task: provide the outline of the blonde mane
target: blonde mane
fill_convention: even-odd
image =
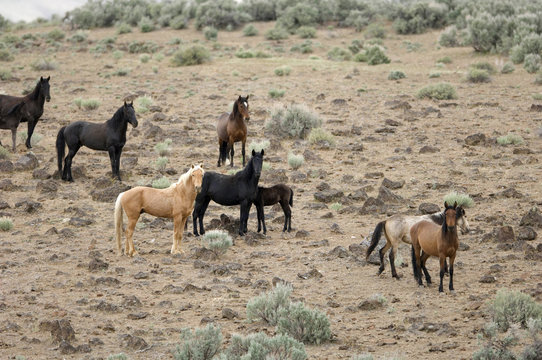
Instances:
[[[187,172],[181,175],[177,183],[173,184],[174,185],[186,184],[187,181],[190,177],[193,171],[195,171],[199,169],[202,169],[200,165],[195,165],[195,166],[190,168]]]

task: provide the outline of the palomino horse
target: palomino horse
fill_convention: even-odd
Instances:
[[[445,201],[445,220],[441,226],[426,220],[417,223],[413,225],[410,231],[412,242],[412,261],[414,276],[418,281],[418,285],[423,285],[421,270],[425,275],[427,283],[431,284],[431,278],[425,266],[426,260],[431,256],[439,257],[440,265],[440,279],[439,292],[443,292],[443,279],[445,271],[445,259],[449,256],[449,290],[453,292],[453,274],[454,262],[459,243],[456,225],[459,217],[457,210],[457,203],[450,207]]]
[[[206,172],[203,181],[201,191],[196,198],[193,214],[193,231],[194,235],[199,236],[197,228],[197,223],[199,218],[200,233],[204,235],[203,219],[208,205],[211,200],[219,204],[227,206],[240,205],[240,218],[239,235],[244,235],[247,231],[247,225],[250,208],[256,199],[258,192],[258,183],[261,173],[263,160],[264,150],[256,153],[253,149],[252,156],[245,168],[233,175],[225,175],[213,172]]]
[[[45,101],[49,102],[51,98],[50,95],[50,87],[49,83],[50,77],[44,78],[41,76],[33,91],[23,97],[18,97],[6,95],[0,95],[0,113],[7,113],[16,105],[23,101],[25,106],[21,109],[22,115],[20,122],[28,122],[28,128],[26,144],[26,148],[31,148],[31,138],[36,125],[44,110],[44,103]]]
[[[129,257],[137,254],[134,247],[133,240],[133,235],[134,229],[141,213],[147,213],[156,217],[173,218],[174,224],[174,233],[171,254],[182,253],[181,244],[183,232],[188,216],[192,213],[196,196],[201,187],[204,171],[201,165],[196,166],[192,165],[191,169],[181,176],[178,182],[165,189],[157,189],[139,186],[122,193],[117,198],[114,213],[116,237],[118,252],[119,256],[122,255],[122,249],[121,240],[122,234],[123,212],[125,212],[128,220],[127,227],[125,231],[126,240],[125,247],[125,252]]]
[[[400,279],[396,271],[394,261],[398,247],[402,241],[407,244],[411,244],[410,231],[411,227],[416,223],[423,220],[429,220],[439,225],[443,224],[445,217],[443,212],[437,212],[432,214],[417,216],[399,215],[401,214],[394,215],[386,220],[378,223],[373,233],[370,246],[367,250],[366,257],[368,258],[377,245],[383,230],[387,241],[385,246],[380,249],[380,266],[378,274],[381,274],[384,270],[384,257],[387,251],[392,248],[389,255],[390,265],[392,272],[392,276],[398,279]],[[468,233],[470,229],[464,209],[460,206],[456,209],[458,216],[458,223],[463,233]]]
[[[291,211],[290,206],[293,206],[293,191],[289,186],[282,184],[278,184],[268,188],[258,187],[258,195],[254,203],[257,209],[258,227],[257,231],[260,232],[263,225],[263,232],[265,235],[267,230],[265,223],[264,206],[268,206],[280,203],[285,216],[283,231],[291,232]]]
[[[16,139],[17,129],[19,125],[21,120],[24,116],[24,107],[25,103],[26,102],[22,101],[17,104],[10,109],[6,109],[6,113],[0,113],[0,129],[7,129],[11,130],[12,136],[12,151],[15,152],[16,150]],[[2,145],[0,141],[0,146]]]
[[[110,120],[100,124],[78,121],[63,127],[59,130],[56,141],[58,168],[62,180],[73,182],[71,171],[72,160],[81,146],[86,146],[94,150],[108,151],[110,159],[112,171],[112,176],[121,181],[120,174],[120,157],[126,141],[127,122],[136,128],[138,124],[132,102],[128,104],[124,101],[124,105],[119,108]],[[64,157],[66,143],[69,151],[65,159],[64,169],[62,165]]]
[[[245,149],[247,130],[245,120],[250,120],[248,98],[249,100],[249,94],[245,97],[239,96],[237,100],[234,103],[232,113],[225,113],[220,116],[218,120],[217,128],[219,147],[219,156],[217,166],[220,167],[222,162],[224,165],[229,152],[231,165],[233,168],[234,148],[234,143],[241,141],[242,143],[242,154],[243,168],[245,165]]]

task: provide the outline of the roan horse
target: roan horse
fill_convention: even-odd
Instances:
[[[10,109],[7,109],[6,113],[0,113],[0,129],[7,129],[11,130],[12,136],[12,151],[15,152],[16,150],[16,137],[17,129],[24,114],[23,110],[25,104],[24,100],[14,106]],[[2,145],[0,141],[0,146]]]
[[[108,151],[111,163],[112,172],[112,176],[121,181],[120,174],[120,157],[126,141],[127,122],[136,128],[138,124],[132,102],[128,105],[125,101],[123,105],[117,110],[111,119],[101,124],[91,123],[84,121],[77,121],[67,126],[62,127],[58,133],[56,143],[58,162],[58,169],[62,179],[66,181],[73,181],[71,170],[72,160],[81,146],[86,146],[94,150]],[[65,143],[68,147],[69,151],[65,159],[64,169],[62,165],[65,152]]]
[[[122,234],[123,212],[125,212],[128,220],[127,227],[125,231],[126,240],[125,247],[125,254],[129,256],[137,255],[134,247],[133,240],[133,232],[141,213],[147,213],[156,217],[173,218],[174,224],[174,233],[171,254],[182,253],[181,244],[184,228],[188,217],[193,211],[195,198],[201,187],[204,174],[204,171],[201,165],[196,166],[192,165],[191,169],[181,176],[178,182],[165,189],[157,189],[139,186],[122,193],[117,198],[114,211],[116,239],[118,251],[118,256],[122,255],[122,249],[121,240]]]
[[[219,204],[227,206],[240,205],[240,218],[239,235],[244,235],[247,231],[247,225],[250,208],[252,204],[255,200],[258,192],[258,183],[261,173],[263,160],[264,150],[258,153],[253,150],[252,155],[245,168],[233,175],[225,175],[214,172],[206,172],[203,181],[201,191],[196,197],[193,215],[193,231],[194,235],[199,236],[197,228],[197,222],[199,219],[200,233],[204,235],[203,219],[208,205],[211,200]]]
[[[380,249],[380,266],[378,274],[380,274],[384,271],[385,265],[384,257],[387,251],[392,248],[389,255],[390,265],[392,272],[392,276],[398,279],[400,278],[395,269],[395,259],[396,253],[401,241],[410,245],[412,242],[410,236],[410,229],[416,223],[423,220],[430,220],[439,225],[442,225],[445,219],[444,212],[436,212],[436,213],[418,216],[399,215],[401,214],[394,215],[386,220],[378,223],[373,233],[370,246],[367,250],[366,257],[368,258],[377,245],[383,231],[387,241],[385,246]],[[460,206],[456,209],[458,216],[458,223],[463,233],[468,233],[470,229],[464,209]]]
[[[431,278],[425,266],[427,259],[431,256],[439,257],[440,265],[440,279],[439,292],[443,292],[443,279],[445,271],[445,259],[449,256],[449,290],[453,292],[453,276],[454,262],[459,243],[456,224],[459,217],[457,210],[457,203],[450,207],[445,201],[445,221],[440,226],[430,221],[424,220],[413,225],[410,231],[412,242],[412,261],[414,276],[418,281],[418,285],[423,285],[421,270],[425,275],[427,283],[431,284]]]
[[[285,216],[283,231],[291,232],[291,211],[290,206],[293,206],[293,191],[289,186],[282,184],[278,184],[268,188],[258,187],[258,194],[254,204],[257,209],[258,227],[257,231],[260,232],[263,225],[263,232],[265,235],[267,230],[265,223],[264,206],[268,206],[280,203]]]
[[[243,168],[245,165],[245,148],[247,133],[247,128],[244,120],[250,120],[248,98],[249,100],[249,94],[245,97],[239,96],[237,100],[234,103],[232,113],[225,113],[220,116],[218,120],[217,128],[219,147],[219,156],[217,166],[220,167],[222,162],[224,165],[229,152],[230,155],[230,163],[233,168],[234,148],[234,143],[241,141],[242,143],[242,154]]]
[[[18,97],[6,95],[0,95],[0,113],[2,114],[9,113],[13,107],[23,101],[25,106],[21,110],[21,117],[20,122],[28,122],[28,127],[26,143],[26,148],[31,148],[31,138],[36,125],[44,110],[44,101],[50,102],[50,93],[49,76],[45,79],[41,76],[33,91],[23,97]],[[13,129],[12,131],[12,138],[13,136]]]

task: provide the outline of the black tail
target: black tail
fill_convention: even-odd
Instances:
[[[290,192],[289,205],[293,207],[293,196],[294,194],[292,189],[290,187]]]
[[[7,113],[6,115],[9,116],[14,114],[18,111],[25,105],[25,101],[21,101],[21,102],[12,107]]]
[[[411,258],[412,262],[413,274],[416,280],[418,280],[419,279],[421,275],[418,271],[418,269],[416,263],[416,259],[414,247],[412,244],[411,249]]]
[[[66,127],[67,126],[65,126],[60,129],[58,133],[56,142],[57,156],[59,175],[62,176],[63,158],[64,160],[65,150],[65,144],[64,131]]]
[[[220,149],[219,149],[221,161],[224,165],[227,157],[227,143],[226,141],[222,141],[220,144]]]
[[[383,222],[378,223],[373,233],[370,246],[368,248],[366,254],[366,258],[368,258],[377,245],[380,240],[382,232],[382,230],[384,227],[386,223],[386,221],[381,221]]]

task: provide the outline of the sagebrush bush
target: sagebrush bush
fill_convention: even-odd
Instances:
[[[116,34],[120,35],[122,34],[131,33],[132,31],[132,29],[130,25],[126,23],[121,23],[117,26],[116,30]]]
[[[301,38],[306,39],[312,38],[316,38],[316,28],[315,28],[311,26],[301,26],[296,30],[296,34]]]
[[[320,344],[329,340],[331,336],[330,323],[325,313],[315,309],[308,309],[302,302],[291,303],[287,308],[281,308],[279,311],[279,317],[277,329],[278,333],[290,335],[295,339],[304,343],[315,344]]]
[[[313,52],[312,45],[313,44],[311,40],[307,40],[303,42],[303,43],[292,46],[291,51],[296,52],[300,52],[304,54],[311,53]]]
[[[139,56],[139,60],[143,63],[148,63],[151,58],[152,57],[148,54],[142,54]]]
[[[229,28],[233,29],[251,20],[250,15],[238,7],[236,2],[232,0],[217,0],[213,1],[205,1],[200,3],[197,7],[194,18],[195,18],[195,25],[198,30],[200,30],[206,26],[212,26],[218,29],[224,29]]]
[[[180,15],[176,16],[170,20],[169,25],[172,29],[178,30],[187,28],[188,24],[188,17],[184,15]]]
[[[458,38],[458,31],[456,25],[452,25],[448,27],[439,35],[438,44],[444,47],[455,47],[460,46],[460,42]]]
[[[363,43],[362,41],[358,39],[354,39],[348,48],[352,53],[353,54],[357,54],[363,47]]]
[[[440,84],[429,85],[419,90],[417,94],[417,98],[428,98],[438,100],[442,100],[457,99],[457,94],[455,88],[451,84],[447,83],[438,83]]]
[[[334,61],[347,61],[351,60],[352,56],[351,52],[347,50],[337,47],[335,47],[327,53],[327,58]]]
[[[120,354],[113,354],[108,356],[107,359],[108,360],[128,360],[128,356],[123,353],[118,353]]]
[[[249,300],[246,306],[247,318],[248,321],[257,321],[261,320],[270,325],[277,325],[279,318],[279,313],[281,309],[289,307],[290,303],[289,297],[292,291],[292,287],[281,283],[279,283],[275,288],[268,292],[260,295]]]
[[[397,70],[392,70],[388,75],[388,80],[397,80],[401,79],[406,78],[405,72]]]
[[[146,53],[152,54],[156,52],[159,48],[158,44],[153,41],[132,41],[128,46],[128,51],[133,54]]]
[[[424,32],[429,28],[437,29],[443,27],[446,23],[446,18],[448,7],[444,4],[433,2],[410,2],[397,8],[394,17],[393,28],[400,34],[419,34]]]
[[[511,144],[516,145],[523,144],[523,138],[519,135],[511,133],[497,138],[497,143],[500,145],[507,145]]]
[[[512,47],[510,51],[510,58],[514,63],[518,64],[524,61],[526,55],[531,54],[542,54],[542,34],[531,33],[523,38],[520,43]]]
[[[0,230],[3,231],[10,231],[13,227],[13,222],[11,218],[5,217],[0,217]]]
[[[116,70],[112,73],[112,74],[116,76],[127,76],[130,72],[131,70],[128,68],[120,68]]]
[[[93,110],[97,109],[100,105],[100,102],[96,99],[87,99],[77,98],[72,102],[80,109],[82,108],[86,110]]]
[[[198,328],[193,332],[187,328],[181,330],[181,344],[178,345],[173,353],[175,360],[211,360],[220,350],[222,343],[222,336],[220,328],[212,324],[208,324],[205,328]]]
[[[438,63],[447,64],[451,64],[452,62],[452,60],[450,56],[445,56],[443,57],[438,59],[437,62]]]
[[[256,27],[252,24],[247,24],[243,29],[243,34],[248,37],[250,36],[254,36],[258,35],[258,31]]]
[[[374,45],[369,47],[365,50],[365,54],[367,58],[367,62],[369,65],[373,65],[386,64],[391,62],[391,61],[386,55],[384,51],[384,48],[378,45]]]
[[[317,144],[326,143],[332,146],[335,144],[335,139],[333,135],[322,128],[320,127],[314,127],[310,132],[308,136],[308,139],[309,143],[313,144]]]
[[[330,209],[335,210],[333,211],[338,211],[342,208],[342,204],[339,202],[335,202],[330,205]]]
[[[461,206],[464,208],[468,208],[473,206],[474,202],[472,198],[467,194],[459,193],[455,191],[451,191],[444,197],[444,201],[448,203],[448,205],[452,205],[457,202],[457,206]]]
[[[251,142],[248,147],[248,152],[251,153],[252,153],[252,149],[253,150],[257,152],[261,152],[261,150],[266,150],[268,149],[270,145],[270,141],[266,139],[263,140],[258,142],[259,141],[251,141]]]
[[[9,158],[9,153],[8,149],[0,145],[0,159],[4,159]]]
[[[73,43],[82,43],[86,41],[88,37],[88,36],[87,32],[80,30],[79,30],[69,38],[67,40]]]
[[[502,75],[503,74],[507,74],[511,73],[515,71],[515,68],[512,63],[508,62],[504,64],[501,70]]]
[[[474,83],[486,83],[491,81],[491,79],[488,71],[486,70],[474,68],[470,68],[467,73],[467,78],[466,76],[467,81]]]
[[[202,245],[212,251],[218,256],[225,254],[227,251],[233,244],[232,238],[227,232],[218,230],[209,230],[202,236],[201,241]]]
[[[157,143],[154,148],[154,149],[159,155],[160,156],[164,156],[169,155],[170,149],[171,143],[172,145],[172,140],[170,139],[166,139],[165,141]]]
[[[304,345],[291,337],[287,335],[277,335],[271,338],[264,333],[256,333],[243,336],[236,334],[232,335],[230,346],[225,350],[223,360],[242,360],[240,359],[262,360],[266,359],[303,360],[307,359]]]
[[[14,60],[14,57],[9,50],[10,49],[4,48],[0,48],[0,61],[8,62]]]
[[[215,28],[211,26],[206,26],[203,30],[204,35],[207,40],[211,40],[216,41],[217,39],[218,34],[218,30]]]
[[[291,68],[288,66],[284,65],[279,67],[274,70],[275,75],[280,76],[288,76],[291,72]]]
[[[149,96],[145,95],[143,96],[139,96],[135,101],[135,109],[137,113],[145,113],[149,111],[150,106],[154,105],[153,104],[153,99]]]
[[[31,63],[31,68],[36,71],[49,71],[54,70],[57,68],[57,64],[49,59],[41,58]]]
[[[301,167],[304,163],[305,160],[303,155],[302,154],[296,155],[294,153],[290,152],[287,159],[289,165],[292,169],[296,170]]]
[[[429,74],[429,78],[439,78],[441,75],[441,73],[437,71],[431,71]]]
[[[47,39],[54,41],[59,41],[65,38],[65,34],[62,30],[58,29],[54,29],[49,32],[46,34]]]
[[[166,170],[165,169],[166,167],[169,162],[169,159],[165,156],[161,156],[157,158],[155,162],[156,168],[160,171]]]
[[[270,117],[265,124],[266,130],[275,135],[296,138],[305,138],[311,130],[313,128],[321,126],[322,121],[320,116],[303,104],[293,104],[285,107],[283,104],[277,104],[272,107]]]
[[[268,93],[271,98],[279,98],[284,96],[285,92],[285,90],[279,89],[270,89]]]
[[[254,52],[249,50],[239,50],[235,55],[236,57],[244,59],[249,58],[254,58],[255,56]]]
[[[507,334],[504,338],[499,338],[497,334],[497,327],[495,323],[488,323],[482,330],[478,337],[482,347],[473,354],[473,360],[516,360],[516,357],[510,348],[517,343],[517,339],[512,332],[512,334]]]
[[[277,20],[277,24],[282,27],[283,27],[291,32],[293,32],[298,28],[302,26],[313,26],[317,25],[320,21],[320,15],[318,10],[313,4],[302,2],[296,2],[298,3],[288,4],[281,12],[280,16]]]
[[[188,66],[202,64],[206,62],[210,61],[210,54],[208,50],[204,47],[200,45],[194,45],[178,51],[174,53],[171,61],[174,66]]]
[[[7,69],[0,69],[0,80],[6,81],[12,79],[13,76],[12,75],[11,71]]]
[[[529,54],[525,56],[523,68],[530,73],[534,73],[538,71],[540,69],[541,65],[541,56],[538,54]]]
[[[156,28],[154,23],[150,18],[146,17],[142,17],[140,21],[138,22],[138,26],[141,32],[144,33],[151,32],[155,30],[155,28]]]
[[[170,180],[164,176],[160,178],[152,181],[152,187],[157,189],[161,189],[168,188],[171,184]]]
[[[497,72],[496,71],[495,67],[488,62],[478,62],[470,65],[470,68],[476,69],[483,70],[487,71],[489,74],[493,74]]]
[[[284,29],[280,27],[276,27],[269,30],[265,33],[265,38],[268,40],[280,40],[287,39],[288,37],[288,32]]]
[[[364,36],[366,39],[371,39],[375,38],[380,39],[385,39],[386,35],[386,32],[384,28],[381,24],[377,23],[373,23],[368,25],[365,31]]]

